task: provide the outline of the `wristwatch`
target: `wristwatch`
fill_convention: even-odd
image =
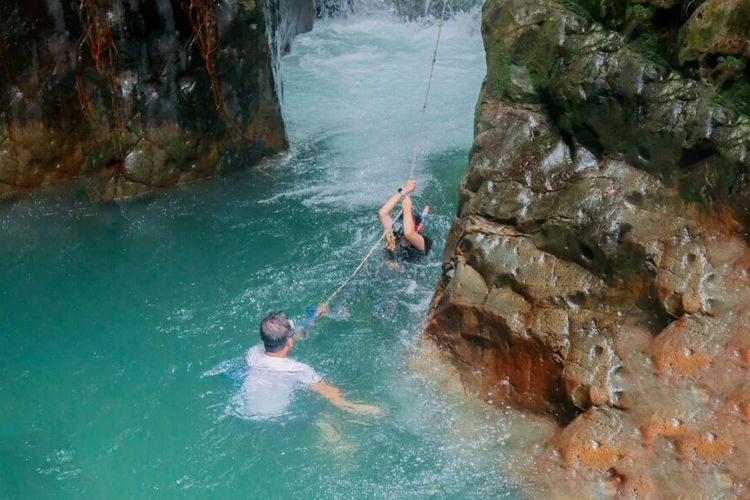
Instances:
[[[403,186],[402,186],[398,188],[397,191],[400,195],[401,194],[403,190]]]

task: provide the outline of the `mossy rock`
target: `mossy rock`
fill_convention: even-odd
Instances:
[[[482,28],[487,57],[487,75],[486,82],[489,94],[498,98],[503,97],[511,99],[528,98],[533,90],[538,91],[547,87],[554,67],[560,63],[561,46],[569,35],[584,31],[589,26],[587,20],[555,4],[542,0],[524,0],[522,9],[517,8],[513,2],[490,1],[485,2]]]
[[[750,0],[709,0],[699,6],[681,29],[679,36],[679,59],[681,64],[691,61],[698,60],[709,54],[730,55],[750,57],[750,31],[748,27],[750,20]]]

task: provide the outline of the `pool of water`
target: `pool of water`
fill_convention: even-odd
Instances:
[[[472,138],[473,109],[485,68],[477,11],[449,21],[445,28],[419,161],[417,201],[433,205],[427,228],[438,248],[425,263],[389,268],[379,253],[332,305],[331,314],[316,324],[310,339],[295,345],[292,356],[309,364],[354,400],[378,405],[387,412],[382,419],[350,416],[304,390],[297,392],[285,419],[253,422],[231,411],[236,385],[215,373],[222,364],[237,363],[258,338],[257,323],[268,310],[284,310],[299,318],[306,306],[318,303],[345,278],[380,234],[375,216],[378,205],[403,182],[408,168],[437,26],[368,17],[324,21],[296,40],[291,54],[283,60],[284,106],[292,150],[256,168],[150,198],[108,206],[91,206],[65,190],[37,195],[0,208],[2,274],[0,280],[0,498],[42,498],[410,497],[492,497],[512,495],[501,474],[508,429],[502,418],[446,389],[435,376],[435,365],[418,350],[417,341],[440,270],[440,254],[455,207],[456,191]]]

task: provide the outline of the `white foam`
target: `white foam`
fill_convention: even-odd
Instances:
[[[285,94],[285,113],[291,142],[298,145],[293,155],[301,155],[300,146],[329,154],[326,168],[322,170],[310,165],[309,177],[303,186],[285,186],[285,193],[273,195],[298,197],[308,207],[319,205],[350,207],[371,206],[378,203],[404,181],[408,174],[416,141],[419,113],[425,94],[431,59],[437,33],[437,24],[433,22],[399,22],[387,15],[319,21],[311,33],[298,36],[291,54],[282,60]],[[418,157],[417,181],[421,189],[433,179],[422,163],[427,156],[471,144],[473,130],[473,110],[485,70],[484,53],[479,29],[478,10],[449,19],[444,25]]]

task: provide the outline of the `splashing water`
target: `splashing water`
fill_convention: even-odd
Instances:
[[[368,17],[320,21],[312,32],[299,37],[282,64],[291,152],[260,167],[152,198],[99,208],[78,202],[65,190],[36,196],[0,209],[0,256],[5,264],[0,290],[0,352],[0,497],[90,498],[131,497],[396,497],[447,496],[496,497],[510,494],[500,474],[508,425],[481,405],[464,401],[458,391],[446,393],[436,364],[415,347],[440,268],[440,251],[455,208],[455,192],[472,138],[473,108],[485,69],[477,12],[455,17],[447,23],[437,65],[418,172],[419,199],[433,206],[427,229],[438,248],[425,263],[395,269],[384,265],[379,254],[334,303],[330,315],[316,323],[311,339],[297,344],[291,354],[312,366],[351,398],[385,407],[388,415],[378,420],[347,415],[305,391],[297,392],[286,416],[274,422],[251,422],[230,411],[237,386],[215,374],[242,371],[237,362],[257,339],[257,323],[266,311],[282,309],[300,317],[307,305],[316,304],[349,273],[379,233],[374,214],[379,204],[405,180],[436,31],[435,25]]]

